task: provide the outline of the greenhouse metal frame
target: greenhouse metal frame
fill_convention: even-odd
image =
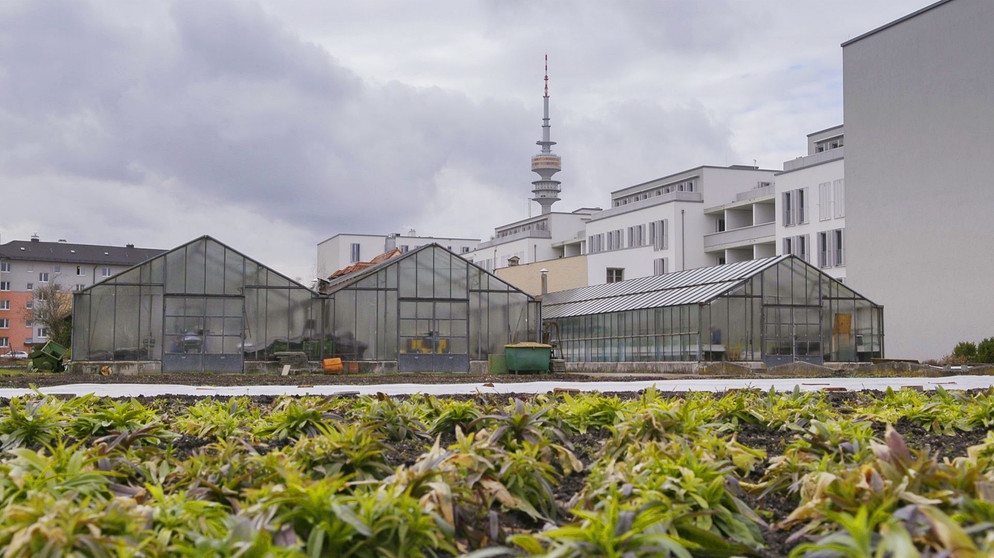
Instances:
[[[867,361],[884,355],[883,309],[801,259],[788,255],[697,269],[551,293],[543,297],[543,321],[557,324],[564,358],[573,362],[761,361],[769,366],[798,361],[813,363]]]
[[[246,362],[274,360],[278,353],[302,352],[310,362],[336,357],[346,361],[395,362],[399,371],[468,371],[472,360],[486,361],[490,354],[502,353],[504,344],[538,339],[540,322],[540,304],[533,298],[438,245],[430,244],[325,284],[325,292],[317,292],[282,275],[206,235],[74,294],[72,355],[75,361],[105,362],[140,361],[157,363],[162,372],[243,372]]]

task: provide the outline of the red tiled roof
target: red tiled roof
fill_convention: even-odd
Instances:
[[[329,279],[335,279],[367,268],[385,261],[402,253],[400,249],[395,248],[395,249],[377,256],[368,262],[357,262],[342,269],[336,271],[329,276]]]

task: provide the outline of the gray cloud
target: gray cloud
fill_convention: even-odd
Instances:
[[[812,2],[701,2],[636,0],[613,3],[502,1],[417,4],[387,1],[349,3],[219,0],[80,1],[24,0],[0,6],[0,178],[6,191],[44,196],[64,218],[12,215],[0,229],[5,241],[35,233],[77,241],[167,248],[201,234],[211,234],[292,275],[308,275],[315,243],[338,232],[388,232],[410,224],[426,234],[487,237],[494,226],[525,217],[532,179],[527,163],[541,134],[542,54],[550,54],[553,134],[564,161],[562,210],[609,203],[607,192],[696,165],[758,162],[770,167],[801,153],[805,134],[841,120],[840,42],[920,7],[915,0],[891,0],[867,6],[855,0],[830,7]]]

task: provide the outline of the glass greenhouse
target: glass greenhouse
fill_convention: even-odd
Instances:
[[[796,361],[817,363],[864,361],[884,356],[883,309],[814,267],[793,256],[779,256],[551,293],[542,298],[543,321],[558,324],[562,353],[569,362],[599,362],[704,361],[710,360],[763,361],[769,366]]]
[[[539,302],[440,246],[431,244],[340,278],[319,293],[301,285],[205,235],[74,295],[72,358],[77,361],[148,361],[161,364],[161,371],[243,371],[247,361],[273,360],[278,352],[303,352],[311,362],[335,357],[348,361],[377,361],[395,364],[399,371],[468,371],[472,360],[486,361],[491,353],[502,353],[505,344],[539,338]]]

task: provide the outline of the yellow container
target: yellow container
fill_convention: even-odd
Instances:
[[[339,373],[343,372],[343,366],[341,358],[329,358],[322,361],[323,366],[323,370],[327,373]]]

